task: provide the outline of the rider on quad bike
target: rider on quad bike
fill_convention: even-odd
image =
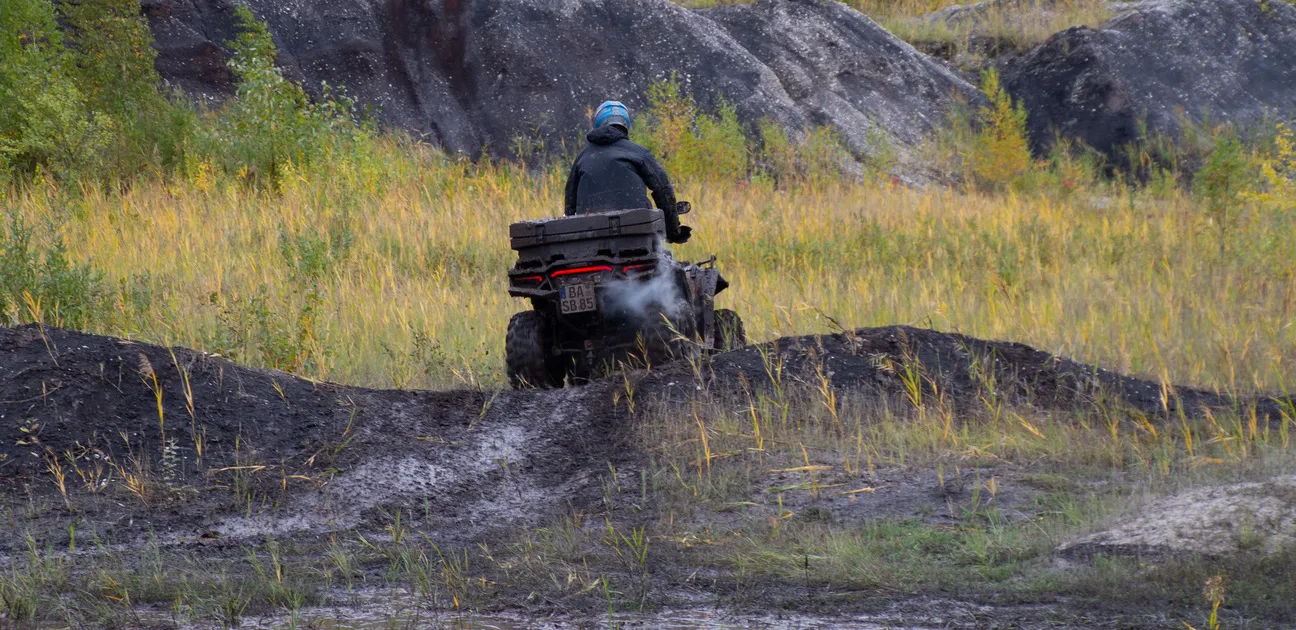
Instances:
[[[619,101],[606,101],[595,112],[593,130],[586,135],[587,145],[573,163],[566,186],[564,215],[569,216],[593,212],[649,208],[644,189],[651,190],[653,201],[665,216],[667,242],[681,245],[689,240],[691,228],[679,224],[674,191],[666,172],[648,149],[629,140],[628,133],[631,118],[628,108]]]
[[[508,273],[510,296],[529,299],[532,309],[516,313],[509,322],[505,346],[505,364],[512,387],[558,387],[599,377],[623,364],[652,365],[698,353],[730,350],[746,344],[742,321],[733,310],[714,308],[715,295],[729,286],[715,267],[716,256],[696,264],[674,260],[664,243],[685,243],[692,230],[679,224],[679,216],[690,211],[689,203],[676,200],[667,174],[648,150],[628,140],[629,113],[623,104],[609,100],[598,108],[588,145],[574,162],[566,188],[564,216],[511,223],[509,244],[519,257]],[[645,190],[651,190],[657,208],[650,207]]]

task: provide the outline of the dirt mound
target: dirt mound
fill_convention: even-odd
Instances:
[[[903,326],[852,330],[841,334],[786,338],[718,356],[706,367],[716,384],[767,383],[778,372],[784,381],[805,383],[818,387],[821,373],[839,390],[862,390],[886,397],[904,397],[907,379],[922,383],[926,396],[942,394],[956,407],[983,405],[980,398],[990,389],[1007,404],[1067,410],[1105,404],[1139,412],[1153,421],[1178,416],[1181,409],[1188,417],[1198,416],[1204,409],[1245,411],[1254,406],[1259,417],[1280,420],[1285,403],[1269,397],[1245,402],[1198,389],[1180,387],[1134,378],[1046,353],[1019,343],[988,341],[961,335]],[[686,366],[675,365],[654,377],[649,383],[668,390],[687,390],[681,376]]]
[[[134,529],[167,529],[177,536],[217,538],[276,533],[326,532],[332,527],[382,528],[399,508],[407,521],[454,538],[477,536],[491,528],[542,517],[549,510],[583,499],[594,474],[626,458],[625,434],[607,384],[551,392],[414,392],[373,390],[313,382],[279,372],[242,367],[220,357],[56,329],[0,328],[0,494],[38,497],[42,506],[59,502],[58,475],[90,523],[130,522]],[[12,530],[0,536],[0,549],[16,544]],[[32,507],[31,521],[38,524],[45,508]]]
[[[1296,476],[1284,476],[1265,481],[1195,489],[1157,500],[1144,507],[1135,517],[1114,527],[1062,545],[1058,550],[1062,555],[1086,557],[1097,554],[1114,555],[1178,555],[1201,554],[1220,556],[1246,551],[1276,554],[1296,545]]]
[[[65,528],[64,503],[92,526],[139,538],[152,529],[180,540],[323,534],[339,528],[383,532],[401,512],[404,522],[447,540],[469,540],[600,499],[600,475],[641,461],[621,395],[626,384],[618,378],[557,391],[384,391],[308,381],[280,372],[242,367],[217,356],[56,329],[27,326],[0,330],[0,489],[21,525],[0,532],[0,549],[19,548],[24,530]],[[837,388],[864,395],[903,396],[905,379],[917,376],[927,390],[940,389],[954,405],[973,404],[989,385],[1007,402],[1063,408],[1114,402],[1155,417],[1233,404],[1217,395],[1190,389],[1173,389],[1163,407],[1161,386],[1048,355],[1028,347],[905,327],[892,327],[785,339],[716,356],[702,367],[713,387],[759,384],[773,372],[812,384],[820,372]],[[676,362],[639,375],[640,390],[684,401],[699,388],[690,365]],[[1278,417],[1278,402],[1258,401],[1258,412]]]

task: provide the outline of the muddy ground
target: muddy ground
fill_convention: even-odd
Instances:
[[[57,485],[51,482],[50,461],[64,467],[84,519],[125,543],[152,530],[179,539],[230,541],[274,535],[320,534],[339,529],[377,528],[375,518],[401,509],[419,515],[418,526],[448,541],[472,541],[489,535],[493,529],[544,516],[536,507],[585,501],[591,475],[634,457],[619,410],[609,404],[609,382],[576,389],[533,392],[414,392],[364,389],[309,381],[279,372],[242,367],[217,356],[55,329],[28,327],[0,330],[0,490],[9,498],[59,496]],[[86,493],[82,477],[99,467],[119,480],[122,471],[147,470],[153,486],[126,503],[118,495]],[[0,538],[0,550],[19,547],[11,532]]]
[[[411,392],[348,387],[235,364],[218,356],[33,325],[0,329],[0,500],[8,526],[0,527],[0,566],[15,567],[34,545],[73,551],[92,539],[99,548],[195,554],[204,558],[239,558],[270,539],[291,546],[303,556],[318,554],[342,534],[371,548],[416,534],[438,550],[484,548],[518,538],[518,532],[553,532],[557,521],[618,510],[617,524],[631,531],[652,519],[644,473],[654,450],[637,441],[632,401],[654,401],[659,409],[686,408],[699,392],[748,391],[776,386],[771,376],[811,385],[824,379],[858,399],[899,400],[906,396],[906,367],[921,366],[925,391],[958,407],[976,405],[988,382],[1013,405],[1066,410],[1113,405],[1157,423],[1214,410],[1254,410],[1262,421],[1279,422],[1285,402],[1269,398],[1239,401],[1188,388],[1170,388],[1063,359],[1020,345],[904,327],[862,329],[836,335],[790,338],[713,357],[699,364],[676,363],[564,390]],[[884,624],[922,618],[922,627],[1083,627],[1093,621],[1083,609],[1056,616],[1068,603],[941,603],[940,593],[871,591],[825,595],[806,583],[729,579],[722,571],[690,569],[690,540],[654,547],[656,584],[638,600],[684,607],[702,601],[745,609],[788,608],[807,601],[812,614],[885,613]],[[866,523],[884,517],[958,526],[956,505],[981,485],[976,470],[952,472],[897,467],[870,471],[867,484],[828,473],[818,482],[836,491],[780,495],[778,507],[828,522]],[[595,612],[604,595],[591,586],[563,599],[526,587],[497,586],[480,606],[536,614]],[[1011,518],[1032,518],[1029,506],[1067,481],[1029,471],[999,470],[998,509]],[[755,485],[761,493],[799,482],[803,474],[770,472]],[[1111,616],[1129,628],[1158,625],[1157,610]],[[756,519],[775,516],[774,508],[754,506]],[[705,518],[724,520],[740,516],[710,513]]]
[[[1046,353],[1023,344],[982,340],[962,335],[903,326],[851,330],[840,334],[792,337],[719,355],[706,366],[707,375],[717,388],[733,387],[744,381],[761,387],[769,381],[771,366],[779,365],[787,378],[815,385],[822,372],[838,390],[863,392],[876,397],[893,399],[905,395],[904,372],[907,365],[921,369],[923,386],[929,397],[943,391],[958,412],[979,404],[989,381],[1006,403],[1065,411],[1105,404],[1140,413],[1157,423],[1177,419],[1181,413],[1194,418],[1206,410],[1255,408],[1258,417],[1278,422],[1286,405],[1281,398],[1265,397],[1238,401],[1216,393],[1135,378]],[[682,387],[690,366],[678,362],[658,372],[651,381],[655,385],[664,381],[667,387]]]

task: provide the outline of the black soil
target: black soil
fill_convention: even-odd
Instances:
[[[284,534],[316,535],[338,527],[380,528],[400,508],[409,522],[455,541],[480,537],[495,527],[535,520],[585,497],[591,472],[603,471],[633,453],[608,385],[539,392],[446,391],[442,392],[386,391],[315,382],[276,371],[242,367],[217,356],[52,328],[0,328],[0,503],[20,507],[25,523],[0,535],[0,553],[21,547],[18,531],[64,528],[68,522],[54,470],[61,468],[81,518],[103,535],[117,534],[125,543],[150,531],[211,541]],[[125,491],[125,475],[148,470],[142,494]],[[98,469],[109,482],[97,493],[81,475]]]
[[[84,527],[126,544],[150,534],[208,544],[274,535],[321,536],[342,527],[381,532],[399,509],[409,524],[446,541],[476,541],[500,528],[535,522],[598,499],[599,476],[614,468],[643,462],[621,396],[626,384],[619,378],[564,390],[415,392],[366,389],[310,381],[280,372],[243,367],[214,355],[50,328],[0,328],[0,495],[15,526],[0,532],[0,554],[23,547],[19,532],[52,535],[66,527],[68,513],[56,479],[61,473]],[[818,370],[828,375],[836,388],[863,396],[901,396],[906,366],[920,373],[929,390],[934,383],[954,405],[972,404],[985,389],[988,373],[1005,402],[1061,409],[1117,404],[1155,419],[1254,404],[1261,416],[1279,417],[1279,403],[1267,398],[1241,404],[1210,392],[1173,387],[1163,402],[1162,386],[1049,355],[1026,346],[904,327],[888,327],[833,335],[790,338],[715,356],[702,367],[713,387],[768,383],[768,366],[781,362],[784,378],[813,382]],[[697,389],[690,366],[677,363],[638,376],[640,392],[672,399]],[[147,482],[134,493],[124,481],[143,469]]]
[[[1103,408],[1141,414],[1153,422],[1199,416],[1205,411],[1250,413],[1253,407],[1258,417],[1279,422],[1288,403],[1273,397],[1238,399],[1208,391],[1135,378],[1046,353],[1023,344],[982,340],[963,335],[903,326],[851,330],[840,334],[790,337],[716,356],[704,369],[713,384],[722,387],[746,383],[755,386],[769,385],[776,371],[783,382],[819,386],[821,375],[827,376],[836,390],[894,399],[905,397],[905,382],[917,373],[927,400],[940,393],[957,409],[984,406],[983,398],[991,390],[1007,405],[1066,411]],[[691,368],[677,363],[650,377],[647,384],[670,392],[687,390],[685,379]]]

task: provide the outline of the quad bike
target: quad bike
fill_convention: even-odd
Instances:
[[[633,209],[519,222],[510,226],[511,248],[519,253],[517,261],[508,274],[510,296],[528,298],[533,309],[515,314],[509,322],[506,343],[506,369],[513,388],[550,388],[599,377],[622,364],[651,365],[708,352],[730,350],[746,344],[742,321],[733,310],[714,308],[714,297],[729,285],[715,268],[715,256],[698,264],[674,261],[665,245],[665,220],[659,209]],[[677,210],[681,215],[689,211],[688,202],[679,202]]]

